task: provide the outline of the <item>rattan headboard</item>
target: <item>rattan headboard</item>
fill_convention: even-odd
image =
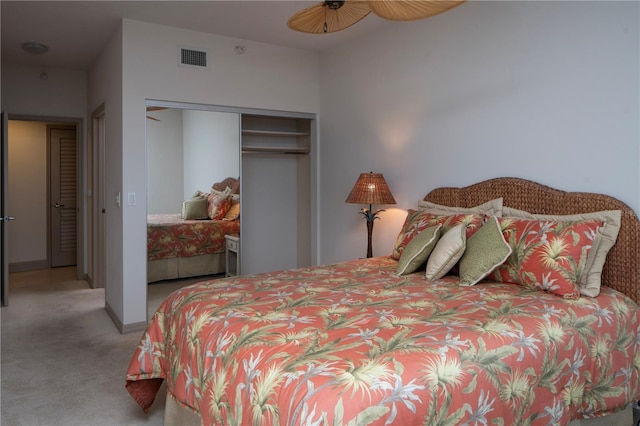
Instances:
[[[227,187],[231,188],[232,194],[239,194],[240,190],[240,180],[232,177],[226,177],[223,181],[212,184],[212,188],[217,191],[224,191]]]
[[[603,271],[602,283],[624,293],[640,304],[640,223],[636,214],[627,204],[613,197],[601,194],[562,191],[528,180],[507,177],[492,179],[461,188],[438,188],[425,195],[424,200],[450,206],[471,207],[499,197],[503,197],[503,205],[527,211],[532,213],[565,215],[606,210],[622,210],[622,224],[616,243],[609,252]]]

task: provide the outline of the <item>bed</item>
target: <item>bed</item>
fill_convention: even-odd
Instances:
[[[596,211],[620,211],[620,228],[614,245],[610,247],[601,274],[602,286],[597,297],[554,294],[550,289],[498,280],[497,270],[512,261],[512,255],[474,285],[460,285],[467,268],[462,258],[446,275],[427,281],[431,257],[414,272],[398,274],[404,258],[380,257],[354,260],[343,263],[202,282],[171,294],[158,309],[136,348],[126,376],[126,389],[144,410],[149,409],[163,380],[167,381],[165,424],[438,424],[443,425],[516,424],[565,425],[574,419],[590,419],[614,414],[640,398],[640,359],[639,256],[640,224],[634,212],[623,203],[606,195],[564,192],[518,178],[498,178],[462,188],[439,188],[426,195],[425,202],[465,209],[498,199],[505,206],[536,214],[572,215]],[[500,221],[492,215],[485,222],[499,223],[505,233],[511,218]],[[478,237],[469,236],[466,251],[477,246]],[[456,228],[457,224],[439,238],[436,247]],[[577,241],[585,237],[576,231],[571,237]],[[397,238],[402,241],[407,222]]]
[[[225,235],[238,235],[240,231],[240,222],[237,218],[229,217],[222,220],[202,219],[193,220],[183,219],[183,213],[173,214],[147,214],[147,279],[149,283],[163,280],[185,278],[199,276],[220,274],[225,272]],[[226,190],[239,198],[239,180],[231,177],[212,185],[212,190],[222,192]],[[204,199],[209,194],[202,194]]]

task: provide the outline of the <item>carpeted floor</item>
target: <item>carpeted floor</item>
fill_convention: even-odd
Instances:
[[[104,309],[104,289],[91,290],[86,282],[75,280],[75,267],[10,274],[9,306],[0,310],[1,332],[1,407],[0,422],[3,426],[22,425],[163,425],[164,398],[157,399],[149,415],[144,414],[125,389],[125,372],[141,333],[120,334]],[[178,288],[201,279],[157,283],[149,286],[149,313],[150,317],[168,293]]]

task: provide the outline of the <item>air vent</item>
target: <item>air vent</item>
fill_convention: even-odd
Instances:
[[[202,69],[208,67],[207,56],[207,51],[205,50],[182,47],[178,47],[178,54],[179,56],[178,61],[179,65],[189,67],[198,68]]]

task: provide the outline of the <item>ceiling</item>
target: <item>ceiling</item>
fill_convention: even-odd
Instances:
[[[289,17],[297,11],[312,5],[319,1],[266,0],[153,1],[19,1],[1,0],[0,4],[1,10],[1,59],[3,63],[13,63],[87,70],[118,27],[120,20],[125,18],[221,35],[239,39],[319,51],[335,46],[345,41],[362,36],[384,26],[399,24],[383,20],[372,13],[356,25],[336,33],[315,35],[296,32],[289,29],[286,24]],[[28,54],[20,48],[24,42],[37,42],[49,46],[49,52],[39,55]]]

